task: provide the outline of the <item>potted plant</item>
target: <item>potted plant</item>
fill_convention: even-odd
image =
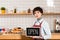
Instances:
[[[5,14],[6,11],[5,7],[1,7],[1,13],[4,14]]]

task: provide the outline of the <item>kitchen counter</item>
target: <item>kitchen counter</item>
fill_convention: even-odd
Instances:
[[[32,40],[32,38],[24,36],[25,35],[15,34],[2,34],[4,35],[0,35],[0,39],[16,39],[19,40],[17,39],[22,40]],[[52,33],[51,39],[60,39],[60,33]]]
[[[19,34],[2,34],[1,36],[0,34],[0,39],[21,39],[21,35]]]
[[[50,39],[60,39],[60,33],[52,33],[52,35]],[[31,40],[31,39],[32,38],[28,39]]]
[[[60,33],[52,33],[52,35],[50,39],[60,39]],[[32,40],[32,38],[29,38],[23,36],[22,38],[25,40],[27,38],[27,40]]]
[[[51,39],[60,39],[60,33],[52,33]]]
[[[31,38],[29,37],[24,36],[26,35],[14,34],[3,34],[1,35],[0,36],[0,40],[31,40]]]

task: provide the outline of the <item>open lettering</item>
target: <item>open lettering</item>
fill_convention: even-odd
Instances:
[[[29,31],[28,29],[28,34],[38,34],[38,30],[33,29],[35,30],[31,29]]]
[[[32,28],[27,30],[27,35],[32,36],[36,36],[37,35],[38,37],[39,33],[39,29],[35,28]]]

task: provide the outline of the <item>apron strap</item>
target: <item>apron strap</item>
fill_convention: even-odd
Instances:
[[[43,20],[41,23],[39,22],[40,23],[39,25],[41,28],[41,26],[43,22]],[[34,27],[36,22],[35,22],[33,26]]]
[[[43,27],[41,26],[43,22],[43,20],[40,24],[40,27]]]

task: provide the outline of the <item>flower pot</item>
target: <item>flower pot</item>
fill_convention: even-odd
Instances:
[[[5,10],[1,10],[1,13],[4,14],[5,14],[6,11]]]

